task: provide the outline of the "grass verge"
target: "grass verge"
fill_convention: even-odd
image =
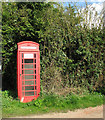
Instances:
[[[3,91],[2,94],[2,112],[3,118],[8,117],[22,116],[34,114],[42,114],[50,112],[67,112],[69,110],[73,110],[81,108],[93,107],[104,104],[103,103],[103,95],[99,93],[95,93],[89,94],[82,96],[71,94],[69,94],[65,96],[60,96],[52,94],[46,94],[42,96],[40,96],[37,100],[27,103],[21,103],[17,98],[13,99],[10,95],[9,97],[9,91]]]

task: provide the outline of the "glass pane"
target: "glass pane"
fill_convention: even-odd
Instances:
[[[36,85],[35,87],[35,91],[37,89]]]
[[[24,96],[24,92],[22,92],[22,96]]]
[[[35,97],[37,95],[37,91],[35,91]]]
[[[36,79],[35,81],[35,86],[36,84]]]
[[[25,86],[25,90],[34,90],[34,86]]]
[[[34,96],[34,92],[25,92],[25,96]]]
[[[22,75],[22,80],[24,80],[24,75]]]
[[[22,87],[22,90],[24,90],[24,87]]]
[[[24,59],[24,63],[33,63],[33,59]]]
[[[22,85],[24,85],[24,83],[26,82],[22,81]]]
[[[25,75],[25,79],[34,79],[34,75]]]
[[[34,74],[34,70],[24,70],[24,74]]]
[[[22,59],[23,57],[23,52],[22,54]]]
[[[35,62],[36,64],[36,60],[35,58]]]
[[[25,85],[34,85],[34,81],[25,81]]]
[[[24,65],[24,68],[33,68],[33,65]]]
[[[36,58],[36,54],[34,54],[34,58]]]

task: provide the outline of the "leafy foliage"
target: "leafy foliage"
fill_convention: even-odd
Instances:
[[[93,27],[91,29],[85,24],[81,25],[81,22],[84,20],[79,10],[75,5],[73,6],[69,5],[68,7],[64,8],[59,4],[53,3],[30,3],[3,3],[3,10],[2,15],[3,15],[2,19],[3,23],[2,31],[3,35],[3,89],[12,89],[12,90],[16,89],[16,57],[17,43],[21,41],[34,41],[40,43],[41,63],[41,93],[46,92],[51,92],[55,93],[60,90],[60,89],[64,91],[68,88],[79,88],[88,90],[91,92],[96,91],[100,91],[104,93],[104,88],[105,83],[103,75],[104,73],[104,44],[105,44],[103,40],[105,35],[104,28],[98,27],[99,28]],[[36,106],[40,106],[40,104],[36,102]],[[54,8],[53,4],[56,6]]]

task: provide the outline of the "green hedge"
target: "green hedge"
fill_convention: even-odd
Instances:
[[[103,60],[104,52],[104,47],[105,41],[104,43],[105,30],[101,28],[101,22],[99,28],[94,27],[90,29],[85,23],[82,27],[80,22],[84,21],[83,16],[77,11],[79,10],[75,5],[73,6],[69,5],[66,9],[60,5],[56,3],[17,3],[3,3],[2,21],[3,49],[3,89],[9,89],[16,90],[16,59],[17,43],[21,41],[34,41],[40,44],[41,71],[41,93],[46,92],[52,92],[56,93],[69,88],[72,89],[74,88],[83,90],[81,89],[89,90],[90,92],[95,91],[100,91],[104,94],[104,87],[105,83],[103,73],[104,75],[104,58]],[[75,14],[78,13],[78,16]]]

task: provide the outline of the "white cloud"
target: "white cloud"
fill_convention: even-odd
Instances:
[[[90,26],[90,29],[93,23],[95,27],[98,27],[101,22],[101,20],[103,16],[102,11],[103,7],[103,3],[97,3],[99,4],[95,3],[91,4],[93,5],[88,5],[88,11],[87,15],[86,14],[85,9],[86,8],[82,8],[81,11],[81,15],[82,13],[84,20],[85,18],[84,22],[80,23],[83,25],[83,23],[84,23]],[[86,20],[86,16],[87,16],[87,22]],[[97,11],[97,16],[96,14]]]
[[[90,6],[93,7],[94,7],[97,12],[100,13],[101,12],[103,8],[103,4],[101,3],[98,4],[94,3]]]
[[[87,1],[94,2],[104,2],[105,0],[89,0]]]
[[[46,0],[49,2],[85,2],[85,0]],[[87,0],[87,2],[104,2],[105,0]]]

